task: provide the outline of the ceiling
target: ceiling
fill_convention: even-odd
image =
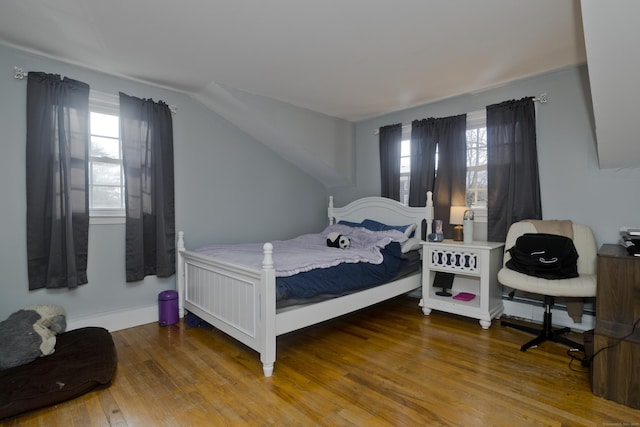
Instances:
[[[111,74],[146,82],[195,95],[214,85],[266,97],[341,119],[355,121],[461,94],[482,90],[524,77],[586,61],[579,0],[276,0],[193,0],[182,2],[171,0],[134,0],[117,2],[98,0],[4,0],[0,7],[0,43]]]

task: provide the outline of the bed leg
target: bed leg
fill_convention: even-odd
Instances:
[[[266,242],[263,247],[264,256],[261,274],[261,291],[259,296],[261,328],[260,333],[260,359],[263,365],[263,369],[265,377],[269,377],[272,375],[276,358],[276,285],[275,270],[273,258],[273,244]]]
[[[264,376],[267,377],[271,377],[273,373],[274,368],[274,364],[272,363],[268,364],[263,364],[263,368]]]

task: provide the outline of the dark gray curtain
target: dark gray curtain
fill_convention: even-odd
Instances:
[[[467,160],[466,151],[466,114],[461,115],[427,120],[428,125],[433,127],[433,133],[437,141],[438,153],[438,167],[433,191],[434,205],[434,217],[443,221],[444,238],[452,238],[452,227],[449,223],[450,215],[450,206],[455,205],[465,206],[466,180],[466,164]]]
[[[89,86],[81,82],[57,75],[29,71],[27,87],[27,130],[26,153],[27,213],[27,248],[29,289],[52,288],[74,288],[88,282],[86,274],[89,218],[88,179],[89,110]]]
[[[433,124],[434,119],[424,119],[412,121],[411,138],[411,160],[409,198],[408,205],[416,207],[426,205],[426,191],[433,191],[436,174],[436,150],[437,142],[435,132],[436,130]]]
[[[381,196],[400,201],[400,164],[401,150],[402,124],[396,124],[380,127],[379,132],[380,166],[381,174]]]
[[[488,241],[504,241],[508,230],[512,223],[525,219],[542,219],[537,154],[534,100],[530,97],[519,100],[513,100],[487,106],[487,145],[488,197],[487,203],[488,221]]]
[[[173,138],[171,111],[165,103],[135,98],[120,92],[120,128],[123,151],[123,163],[125,175],[126,217],[126,282],[138,281],[149,275],[167,277],[175,273],[175,216],[174,193]]]

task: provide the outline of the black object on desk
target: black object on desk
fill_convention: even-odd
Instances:
[[[443,272],[436,272],[433,283],[433,287],[439,288],[443,289],[441,291],[437,291],[435,295],[449,297],[453,296],[449,291],[452,287],[455,274],[451,273]]]

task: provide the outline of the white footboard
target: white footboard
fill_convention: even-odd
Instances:
[[[273,246],[269,243],[264,244],[264,254],[263,267],[260,271],[233,264],[217,261],[205,256],[184,249],[184,233],[178,232],[178,290],[180,299],[179,310],[182,318],[187,310],[198,316],[218,329],[238,340],[260,353],[265,376],[271,376],[275,360],[275,347],[276,343],[275,274],[272,255]]]

